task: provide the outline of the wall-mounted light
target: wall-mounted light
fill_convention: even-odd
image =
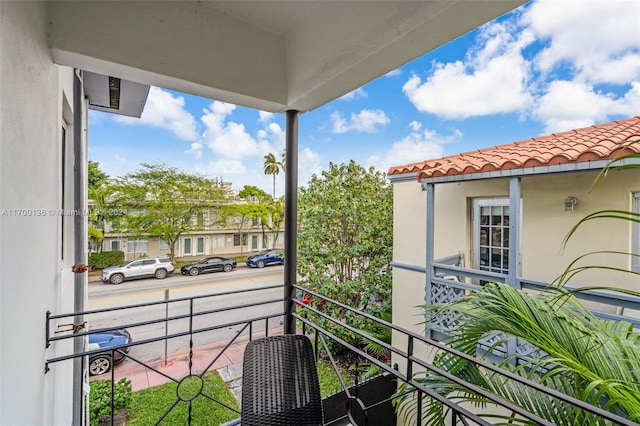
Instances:
[[[570,196],[571,197],[567,197],[564,201],[564,210],[567,211],[572,212],[576,210],[576,206],[578,202],[577,198]]]

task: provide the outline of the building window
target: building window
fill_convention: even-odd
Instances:
[[[477,200],[474,202],[473,225],[474,235],[473,255],[474,266],[478,269],[498,273],[507,274],[509,265],[508,263],[509,255],[509,200],[505,199],[490,199],[488,200]]]
[[[637,255],[640,255],[640,223],[636,222],[633,222],[632,227],[632,252]],[[640,193],[633,193],[633,212],[640,214]],[[631,265],[632,270],[636,272],[640,272],[640,256],[632,256],[632,260]]]
[[[199,254],[203,254],[204,252],[204,238],[202,237],[198,237],[197,240],[197,253]]]
[[[120,241],[118,240],[112,240],[111,243],[111,251],[120,251],[121,249],[120,245]]]
[[[159,242],[159,250],[164,251],[170,250],[169,242],[168,244],[164,239],[160,239]]]
[[[130,238],[127,243],[127,253],[148,253],[148,238]]]
[[[210,239],[211,247],[212,248],[224,248],[225,246],[225,235],[212,235]]]
[[[242,246],[240,245],[246,246],[247,244],[247,235],[245,234],[244,233],[241,237],[241,234],[234,234],[234,246]],[[242,240],[242,245],[241,243]]]
[[[204,214],[203,212],[199,212],[198,214],[197,212],[197,226],[202,227],[204,227]]]
[[[278,232],[276,236],[276,244],[284,244],[284,232]]]
[[[191,246],[191,238],[185,238],[184,241],[184,248],[183,253],[184,255],[191,254],[192,251]]]

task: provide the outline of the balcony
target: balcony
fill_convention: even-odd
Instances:
[[[316,357],[338,371],[338,352],[349,353],[340,357],[350,362],[350,380],[344,380],[339,373],[342,391],[323,399],[325,425],[359,425],[428,424],[421,421],[423,401],[431,398],[449,409],[446,424],[492,425],[474,408],[442,396],[416,379],[414,373],[427,370],[436,373],[482,397],[503,411],[534,424],[553,424],[486,390],[465,382],[460,378],[434,367],[423,354],[434,348],[455,355],[509,380],[517,381],[528,391],[540,393],[589,414],[595,423],[630,425],[638,424],[630,420],[540,385],[485,361],[453,350],[443,343],[453,324],[429,323],[426,334],[418,334],[358,311],[300,286],[294,286],[296,292],[304,297],[293,300],[297,309],[290,314],[295,321],[296,332],[308,335],[313,342]],[[227,411],[231,420],[226,425],[241,424],[240,412],[236,407],[216,399],[203,388],[186,397],[179,392],[181,384],[192,378],[200,379],[205,373],[220,368],[225,357],[238,361],[245,343],[250,340],[281,333],[286,299],[277,295],[285,294],[282,285],[183,298],[178,298],[108,309],[92,310],[79,313],[56,314],[46,313],[46,346],[60,344],[71,339],[83,339],[90,333],[83,326],[74,330],[64,324],[72,323],[80,314],[85,324],[91,324],[93,318],[106,315],[123,320],[114,320],[108,328],[90,330],[94,332],[126,327],[136,337],[137,330],[154,329],[154,334],[135,339],[128,354],[123,345],[111,348],[112,359],[117,351],[127,359],[121,368],[112,369],[108,378],[116,382],[127,371],[143,372],[153,382],[173,382],[177,386],[175,401],[151,424],[173,424],[165,421],[180,404],[188,408],[180,424],[208,424],[206,419],[198,419],[193,404],[214,404]],[[503,281],[507,277],[497,274],[455,266],[455,257],[435,261],[431,288],[440,303],[479,286],[471,281]],[[328,305],[345,310],[362,324],[384,328],[393,332],[393,344],[386,343],[357,328],[324,314]],[[580,297],[605,305],[640,310],[640,299],[606,292],[589,291],[581,293]],[[165,358],[168,344],[184,348],[169,353],[180,368],[166,368],[166,358],[143,359],[137,355],[144,346],[165,345]],[[408,384],[409,401],[413,401],[413,417],[396,418],[393,401],[395,391],[401,383]],[[47,359],[45,368],[47,372],[54,365],[80,360],[85,365],[89,357],[102,351],[97,349]],[[386,349],[392,360],[375,356],[363,347],[369,342]],[[522,288],[539,289],[546,284],[519,278]],[[611,319],[624,319],[640,326],[638,319],[597,312],[600,317]],[[123,319],[144,309],[145,321],[129,322]],[[506,347],[493,353],[497,357],[509,357],[514,348]],[[365,380],[364,375],[373,365],[380,372],[375,378]],[[120,424],[113,409],[104,424]],[[266,308],[269,314],[256,315],[251,312],[258,307]],[[231,298],[235,302],[218,306],[222,297]],[[85,405],[81,412],[88,412]]]

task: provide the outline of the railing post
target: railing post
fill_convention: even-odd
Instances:
[[[285,182],[285,239],[284,294],[284,334],[295,334],[295,320],[293,316],[295,309],[295,290],[294,286],[297,280],[297,208],[298,174],[298,111],[292,110],[286,110],[286,159]]]
[[[165,289],[164,295],[165,305],[165,330],[164,353],[164,364],[167,365],[168,359],[168,326],[169,320],[168,322],[169,314],[169,295],[170,289]]]
[[[73,207],[75,214],[73,218],[73,239],[74,251],[73,262],[77,265],[83,265],[87,263],[87,236],[87,217],[79,213],[85,210],[87,197],[86,190],[86,166],[87,162],[85,146],[86,140],[83,130],[83,91],[82,70],[75,68],[74,72],[73,91],[73,153],[74,158],[73,171]],[[82,359],[77,357],[73,363],[73,405],[72,424],[78,426],[83,424],[84,411],[83,407],[84,375]],[[84,273],[74,273],[74,321],[74,335],[77,328],[84,324],[84,317],[81,313],[84,309],[85,290],[88,276]],[[73,339],[74,353],[80,353],[85,349],[85,336],[78,336]]]
[[[412,368],[413,369],[411,358],[413,355],[414,340],[413,336],[408,336],[407,358],[407,379],[410,380],[413,374]]]
[[[507,283],[510,287],[520,290],[521,286],[518,279],[521,275],[521,264],[519,260],[520,239],[521,197],[521,181],[520,177],[511,177],[510,182],[509,218],[509,250],[508,263],[509,267],[507,277]],[[517,354],[517,345],[516,338],[507,340],[507,356],[511,357]],[[514,364],[518,363],[518,359],[514,359]]]
[[[434,269],[433,265],[434,261],[434,222],[435,208],[434,204],[435,200],[435,186],[433,183],[423,184],[423,188],[426,192],[426,236],[425,259],[426,272],[425,273],[425,305],[430,306],[432,303],[432,281],[434,273]],[[427,337],[432,338],[433,336],[433,331],[430,323],[431,315],[428,311],[425,315],[426,331]]]

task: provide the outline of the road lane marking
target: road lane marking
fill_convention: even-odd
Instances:
[[[210,287],[217,287],[232,284],[236,284],[239,282],[251,282],[282,277],[281,273],[280,274],[268,275],[252,278],[241,279],[241,278],[228,281],[224,281],[216,283],[200,284],[182,287],[169,288],[169,292],[182,291],[187,291]],[[108,304],[133,300],[141,298],[159,295],[163,295],[166,289],[163,289],[154,291],[110,298],[97,301],[88,302],[88,307],[95,307]]]

